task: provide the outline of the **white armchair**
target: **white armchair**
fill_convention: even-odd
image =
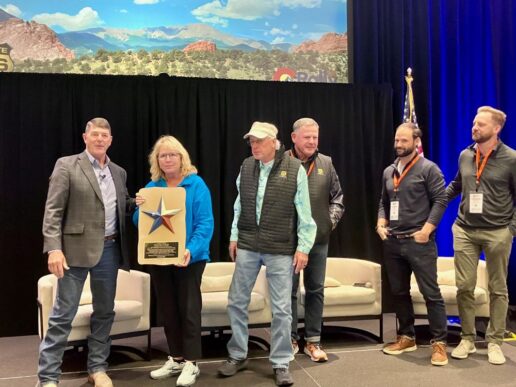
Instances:
[[[235,268],[235,263],[231,262],[213,262],[207,264],[201,281],[202,303],[201,324],[202,330],[211,332],[212,336],[217,337],[223,336],[223,331],[231,328],[227,310],[229,290]],[[262,265],[251,294],[251,300],[249,306],[249,320],[248,325],[251,327],[261,327],[270,325],[272,315],[267,281],[265,274],[265,268]],[[268,348],[268,343],[263,339],[256,337],[250,337],[250,341],[258,343],[264,348]]]
[[[327,257],[324,298],[323,321],[358,320],[379,319],[379,335],[377,336],[369,332],[347,328],[348,330],[355,331],[381,342],[383,341],[382,289],[381,268],[379,264],[363,259]],[[302,277],[304,272],[301,272],[300,285],[298,300],[298,317],[302,321],[304,316],[305,294]]]
[[[142,335],[147,335],[147,348],[146,357],[150,358],[151,331],[150,326],[150,274],[134,270],[129,271],[119,270],[115,300],[115,316],[110,335],[112,339],[117,339]],[[77,313],[72,323],[72,328],[68,340],[68,346],[80,347],[87,343],[87,337],[90,332],[90,316],[92,312],[90,283],[88,274],[81,297],[80,305]],[[41,339],[45,336],[48,326],[48,319],[54,303],[57,287],[57,277],[51,273],[40,278],[38,282],[38,310],[39,334]]]
[[[214,262],[207,264],[203,274],[201,286],[202,298],[202,330],[208,330],[221,329],[230,327],[230,323],[227,312],[229,288],[236,265],[232,262]],[[267,282],[265,276],[265,267],[262,267],[258,275],[255,285],[251,294],[251,300],[249,306],[249,326],[268,325],[271,321],[271,310]]]
[[[437,268],[438,282],[445,304],[447,316],[459,316],[456,296],[457,290],[455,279],[454,257],[439,257],[437,261]],[[474,292],[475,299],[476,317],[479,319],[489,319],[489,299],[487,271],[485,261],[480,260],[477,269],[477,283]],[[424,298],[419,289],[414,275],[412,273],[411,282],[411,295],[414,308],[414,313],[419,317],[427,317],[427,310]]]

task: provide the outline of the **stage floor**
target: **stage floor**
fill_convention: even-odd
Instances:
[[[430,364],[430,347],[421,344],[417,351],[396,356],[384,355],[381,351],[382,345],[362,336],[332,329],[323,339],[323,344],[329,355],[329,362],[316,364],[303,354],[298,354],[290,365],[296,386],[306,387],[323,386],[394,386],[399,387],[472,386],[516,386],[516,346],[504,343],[503,348],[507,361],[505,365],[497,366],[489,364],[487,360],[487,350],[484,342],[477,342],[477,352],[465,360],[450,359],[448,366],[436,367]],[[252,345],[250,349],[248,369],[230,378],[218,378],[217,369],[225,358],[226,352],[224,345],[207,339],[203,341],[205,356],[199,363],[201,374],[195,386],[203,387],[260,386],[273,386],[274,382],[267,352],[258,346]],[[148,375],[150,371],[161,366],[166,359],[166,342],[161,328],[153,328],[153,360],[145,361],[131,353],[116,350],[111,354],[109,373],[116,387],[167,386],[175,385],[175,378],[158,381],[151,380]],[[15,387],[36,385],[37,356],[39,341],[37,336],[0,338],[0,386]],[[85,361],[85,352],[66,351],[63,367],[63,375],[59,387],[91,386],[86,382]],[[331,324],[364,329],[377,334],[378,323],[369,321],[359,321]],[[394,319],[393,314],[385,314],[384,339],[391,342],[395,338]],[[145,337],[114,341],[114,344],[133,346],[145,350]],[[269,329],[253,329],[252,334],[269,340],[270,335]],[[450,339],[456,341],[459,337],[451,333]],[[418,321],[421,325],[427,321]]]

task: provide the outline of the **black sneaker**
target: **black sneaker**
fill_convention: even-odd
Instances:
[[[281,386],[289,386],[294,384],[294,382],[291,374],[288,369],[289,368],[274,368],[274,372],[276,385]]]
[[[222,376],[226,376],[227,377],[235,375],[238,371],[245,369],[245,368],[247,368],[248,359],[238,360],[232,358],[228,358],[218,370],[218,374]]]

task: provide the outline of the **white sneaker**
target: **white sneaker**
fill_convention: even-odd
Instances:
[[[465,359],[471,354],[476,352],[476,348],[474,342],[469,340],[463,339],[462,339],[457,347],[452,351],[451,356],[456,359]]]
[[[150,377],[155,380],[164,379],[176,375],[180,374],[183,369],[185,365],[185,362],[177,363],[170,355],[167,361],[160,369],[154,370],[150,372]]]
[[[495,343],[488,343],[488,359],[489,363],[493,364],[498,365],[504,364],[506,361],[505,357],[501,349],[500,345],[499,345]]]
[[[199,367],[190,361],[186,361],[183,369],[180,376],[177,378],[176,386],[190,386],[194,384],[196,380],[200,373]]]

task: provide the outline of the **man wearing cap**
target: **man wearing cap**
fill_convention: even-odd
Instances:
[[[383,347],[383,352],[390,355],[397,355],[416,350],[414,322],[415,317],[410,292],[411,273],[413,272],[419,288],[425,299],[431,333],[433,337],[431,341],[432,346],[431,365],[442,366],[448,363],[446,350],[447,328],[447,320],[444,302],[437,281],[437,251],[434,232],[442,217],[447,204],[443,174],[436,164],[418,154],[417,149],[421,141],[421,130],[412,123],[403,123],[396,129],[394,146],[397,157],[394,163],[384,170],[376,231],[383,241],[384,255],[384,263],[392,294],[397,318],[399,322],[397,341]]]
[[[338,176],[332,163],[331,158],[318,152],[319,124],[311,118],[300,118],[293,125],[291,136],[294,147],[286,153],[300,160],[308,176],[309,191],[313,218],[317,225],[317,232],[315,242],[310,252],[308,264],[304,271],[305,303],[304,301],[305,311],[304,326],[305,340],[304,352],[315,362],[326,362],[328,358],[320,343],[324,297],[324,286],[329,238],[331,232],[337,225],[344,212],[343,196]],[[292,299],[292,344],[294,355],[299,351],[298,343],[300,339],[297,329],[298,322],[297,307],[297,298],[300,276],[298,272],[293,278]]]
[[[270,361],[272,365],[277,385],[292,385],[293,380],[288,368],[292,355],[292,349],[290,337],[292,316],[291,311],[291,295],[293,271],[298,274],[307,264],[308,256],[316,237],[316,225],[311,216],[310,200],[306,173],[299,160],[288,156],[276,138],[278,131],[274,125],[263,122],[254,122],[250,130],[243,138],[248,140],[253,155],[244,160],[237,181],[238,194],[234,206],[234,214],[229,249],[229,255],[236,264],[228,299],[228,313],[233,334],[227,346],[230,358],[218,369],[221,376],[232,376],[247,366],[248,339],[248,310],[252,289],[262,264],[266,266],[267,278],[271,300],[272,310]]]

